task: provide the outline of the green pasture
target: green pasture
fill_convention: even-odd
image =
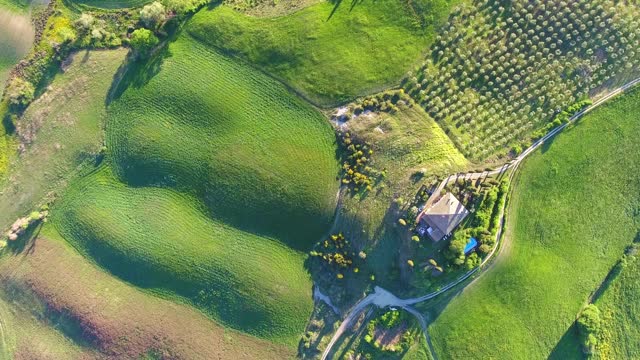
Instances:
[[[147,83],[139,86],[137,77],[122,97],[111,105],[107,127],[108,147],[117,174],[126,182],[134,186],[166,186],[190,193],[202,199],[214,217],[244,230],[276,238],[299,250],[306,250],[323,235],[331,221],[334,212],[338,170],[334,135],[329,125],[319,112],[289,93],[282,85],[250,67],[238,63],[191,39],[186,35],[170,46],[165,58],[158,64],[152,64],[162,69]]]
[[[636,252],[634,256],[628,257],[620,274],[607,288],[601,298],[597,299],[596,304],[602,313],[603,323],[599,349],[599,354],[602,358],[619,359],[632,359],[640,353],[640,342],[636,341],[640,338],[640,276],[640,258]]]
[[[456,358],[566,358],[565,349],[558,344],[571,327],[579,311],[638,233],[640,216],[640,153],[637,142],[640,132],[640,124],[637,120],[640,101],[640,91],[634,91],[588,115],[545,145],[522,164],[515,184],[508,214],[507,238],[503,251],[494,267],[453,300],[429,328],[439,357]]]
[[[398,84],[402,76],[421,59],[431,43],[435,26],[448,15],[451,4],[458,2],[441,0],[433,2],[416,1],[388,0],[366,1],[343,1],[318,3],[286,16],[271,18],[260,18],[248,16],[224,6],[202,11],[195,16],[185,30],[204,43],[216,46],[225,52],[245,59],[282,80],[313,102],[321,106],[328,106],[348,101],[359,95],[376,92]],[[420,7],[408,5],[416,2]],[[425,15],[430,21],[424,21]]]
[[[10,11],[18,13],[23,12],[27,10],[31,4],[31,1],[17,0],[0,0],[0,10],[4,9],[5,10],[10,10]]]
[[[334,134],[323,116],[312,107],[291,94],[283,85],[250,67],[237,63],[183,34],[165,53],[127,74],[108,109],[106,163],[93,174],[72,184],[53,209],[53,222],[62,235],[84,254],[115,275],[135,285],[171,299],[188,302],[225,325],[268,340],[295,346],[312,310],[311,281],[304,268],[304,252],[326,232],[333,216],[338,185],[336,178],[338,170]]]
[[[310,277],[303,270],[303,254],[294,251],[276,241],[238,230],[211,219],[197,207],[198,201],[172,190],[157,188],[133,188],[121,183],[113,176],[109,168],[103,168],[71,186],[54,210],[54,222],[63,237],[72,243],[78,250],[115,275],[133,284],[161,295],[188,301],[223,324],[263,338],[294,344],[302,330],[312,309]]]

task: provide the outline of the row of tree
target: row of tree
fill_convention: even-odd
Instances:
[[[414,72],[409,73],[403,84],[405,90],[434,118],[439,121],[463,153],[473,159],[483,159],[495,153],[529,141],[533,132],[552,120],[560,110],[608,86],[614,85],[637,72],[640,64],[640,8],[632,2],[604,0],[588,0],[566,1],[519,0],[508,2],[477,0],[456,10],[448,23],[438,36],[428,59]]]

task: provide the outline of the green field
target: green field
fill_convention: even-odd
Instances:
[[[337,162],[335,158],[334,136],[329,125],[319,112],[290,94],[283,86],[249,67],[233,61],[191,39],[186,35],[172,45],[160,71],[148,84],[139,88],[135,85],[111,106],[107,127],[108,145],[116,171],[125,181],[134,186],[167,186],[188,192],[202,199],[214,217],[245,230],[277,238],[298,250],[306,250],[325,233],[333,215],[337,185]]]
[[[515,182],[509,210],[506,246],[495,266],[451,302],[429,328],[439,357],[462,358],[541,358],[549,356],[568,330],[591,293],[598,287],[624,250],[636,237],[639,229],[637,209],[640,205],[640,153],[637,142],[640,131],[638,119],[640,92],[636,90],[588,115],[525,161]]]
[[[326,106],[347,101],[357,96],[381,90],[388,86],[396,85],[405,72],[418,62],[432,41],[435,25],[447,16],[449,8],[454,1],[433,1],[431,7],[412,8],[403,0],[379,0],[356,2],[322,2],[286,16],[271,18],[250,17],[224,6],[202,11],[195,16],[187,28],[188,32],[203,42],[216,46],[231,54],[238,55],[284,81],[316,104]],[[431,21],[423,24],[421,13],[427,13]],[[413,1],[423,5],[423,1]]]
[[[165,358],[180,359],[235,359],[240,358],[259,359],[290,359],[295,352],[289,348],[231,330],[211,321],[193,308],[154,296],[103,271],[77,252],[49,226],[44,226],[38,237],[28,244],[28,251],[5,254],[0,258],[0,353],[3,359],[93,359],[97,358],[140,359],[151,353],[163,354]]]
[[[211,220],[194,206],[198,201],[170,190],[155,188],[133,188],[116,181],[107,168],[74,184],[64,195],[64,199],[55,209],[54,221],[64,237],[83,253],[119,277],[138,286],[165,295],[179,295],[224,324],[262,337],[287,341],[296,338],[311,310],[310,280],[303,270],[303,255],[272,240],[241,231]]]
[[[263,338],[295,346],[312,308],[311,281],[303,266],[304,252],[326,232],[335,207],[337,165],[333,132],[320,113],[288,92],[281,84],[247,66],[238,64],[183,34],[157,61],[133,74],[128,74],[129,86],[108,108],[106,164],[91,175],[73,184],[54,208],[54,223],[64,237],[83,253],[120,278],[160,295],[190,303],[225,325]]]
[[[635,256],[627,257],[626,264],[618,278],[613,281],[596,303],[602,314],[603,322],[602,333],[598,352],[602,359],[632,359],[640,353],[640,315],[640,276],[640,258],[636,252]]]
[[[16,0],[0,0],[0,9],[10,10],[13,12],[17,12],[17,13],[26,11],[29,7],[31,3],[30,1]]]

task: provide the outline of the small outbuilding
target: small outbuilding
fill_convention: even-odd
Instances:
[[[426,233],[436,242],[451,234],[456,227],[468,216],[469,212],[452,193],[446,193],[436,202],[419,215],[419,227],[426,227]]]

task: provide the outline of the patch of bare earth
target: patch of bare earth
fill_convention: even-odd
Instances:
[[[379,343],[383,347],[396,346],[401,340],[403,335],[409,327],[406,321],[401,323],[401,324],[390,329],[386,329],[378,327],[375,330],[373,338],[373,343]]]
[[[223,328],[189,307],[161,299],[132,287],[101,271],[63,243],[39,237],[29,251],[7,257],[0,265],[0,286],[14,286],[18,284],[42,302],[46,310],[45,318],[64,318],[68,335],[82,347],[96,350],[87,358],[125,359],[138,358],[147,354],[153,354],[164,359],[279,359],[292,358],[296,355],[290,349]],[[18,345],[15,356],[20,359],[41,358],[31,345],[29,338]]]

